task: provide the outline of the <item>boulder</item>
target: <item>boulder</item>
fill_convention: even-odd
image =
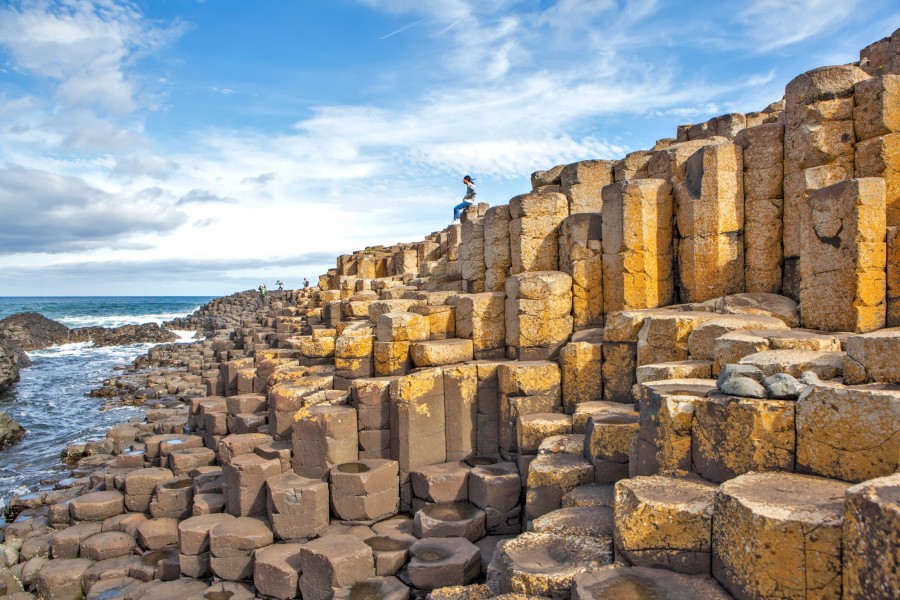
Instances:
[[[0,411],[0,449],[18,442],[25,436],[26,430],[4,412]],[[0,365],[0,391],[3,391],[2,380],[2,365]],[[2,362],[2,349],[0,349],[0,362]]]

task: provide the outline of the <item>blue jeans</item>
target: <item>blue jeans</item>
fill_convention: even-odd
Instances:
[[[473,204],[472,202],[467,202],[465,201],[454,207],[454,220],[459,220],[461,212]]]

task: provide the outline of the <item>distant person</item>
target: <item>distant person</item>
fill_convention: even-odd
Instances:
[[[309,288],[309,282],[305,277],[303,280],[303,289],[305,290]]]
[[[278,287],[278,291],[283,291],[284,287],[283,281],[277,280],[276,283]]]
[[[267,288],[265,284],[261,284],[258,289],[260,294],[260,298],[262,302],[266,302],[267,292]]]
[[[476,196],[476,189],[474,179],[467,175],[463,178],[463,183],[466,185],[467,189],[466,193],[461,203],[454,207],[454,223],[460,222],[459,221],[461,213],[474,203]]]

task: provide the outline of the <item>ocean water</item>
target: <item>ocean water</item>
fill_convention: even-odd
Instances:
[[[0,408],[28,430],[23,441],[0,451],[0,512],[4,508],[10,496],[39,488],[42,480],[61,475],[60,455],[67,445],[101,438],[110,427],[142,414],[141,408],[125,407],[101,411],[106,399],[85,397],[86,393],[101,385],[102,381],[116,374],[116,368],[127,365],[154,345],[148,344],[96,348],[84,343],[58,346],[28,353],[34,364],[20,372],[20,381],[10,390],[0,395]],[[114,327],[128,324],[157,323],[188,315],[213,298],[209,297],[0,297],[0,319],[19,312],[38,312],[69,327],[101,326]],[[193,332],[179,332],[183,340],[188,341]]]

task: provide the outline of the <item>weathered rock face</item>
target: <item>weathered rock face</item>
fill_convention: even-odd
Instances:
[[[24,437],[26,431],[15,421],[5,413],[0,410],[0,448],[16,443]]]
[[[69,337],[69,330],[66,326],[45,317],[39,313],[29,312],[11,315],[0,321],[0,336],[4,336],[11,346],[21,348],[26,351],[46,348],[55,345],[66,343]]]
[[[19,379],[19,366],[14,349],[6,341],[1,335],[0,337],[0,392],[6,390]]]

